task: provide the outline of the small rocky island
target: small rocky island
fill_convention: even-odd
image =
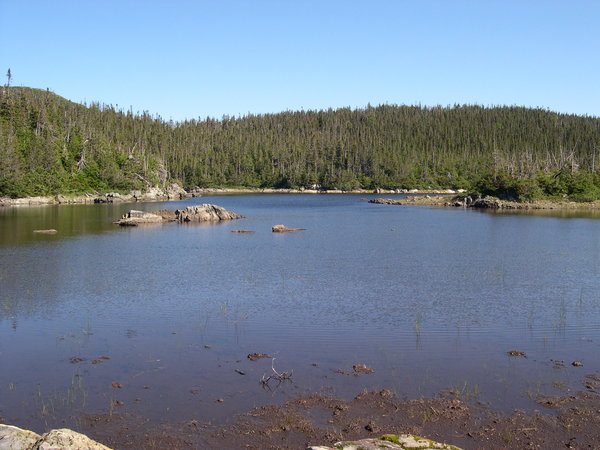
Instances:
[[[135,226],[147,224],[154,224],[168,222],[190,223],[211,222],[240,219],[244,217],[228,210],[223,207],[211,204],[203,204],[196,206],[189,206],[185,209],[172,211],[164,210],[153,212],[148,212],[136,210],[131,210],[114,223],[123,226]]]

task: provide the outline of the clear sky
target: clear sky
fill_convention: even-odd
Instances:
[[[46,0],[0,0],[0,68],[3,76],[10,67],[14,85],[47,88],[73,101],[97,101],[176,120],[201,117],[276,112],[287,110],[362,107],[370,103],[441,105],[461,104],[520,105],[546,108],[562,112],[600,116],[600,0],[457,0],[387,0],[214,0],[210,1]]]

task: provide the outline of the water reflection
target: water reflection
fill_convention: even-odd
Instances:
[[[588,372],[600,371],[600,269],[597,221],[522,214],[475,213],[469,210],[373,205],[355,196],[271,196],[217,196],[209,200],[247,217],[240,222],[200,227],[172,224],[123,230],[111,223],[130,207],[152,210],[208,201],[194,198],[186,203],[131,205],[78,205],[0,210],[0,407],[9,420],[24,426],[59,424],[80,412],[128,411],[155,420],[224,420],[257,404],[280,401],[302,392],[323,391],[350,397],[363,389],[390,388],[409,398],[452,390],[489,402],[495,409],[530,408],[536,392],[556,393],[580,387],[579,373],[569,362],[582,359]],[[278,371],[293,371],[293,381],[267,394],[259,381],[272,370],[270,358],[251,362],[246,356],[257,351],[275,357]],[[278,223],[307,230],[292,234],[272,234],[271,226]],[[362,363],[376,372],[354,377],[352,367]],[[36,236],[32,229],[57,228],[58,235]],[[510,358],[507,350],[523,350],[529,358]],[[231,233],[238,228],[254,230],[252,234]],[[553,361],[567,361],[558,368]]]

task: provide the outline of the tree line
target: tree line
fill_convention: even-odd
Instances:
[[[568,197],[578,200],[600,199],[600,178],[598,174],[600,151],[600,118],[557,113],[547,110],[511,106],[485,107],[474,105],[439,107],[385,105],[312,111],[300,111],[188,120],[176,123],[146,112],[137,113],[98,103],[83,105],[71,102],[49,91],[27,88],[4,86],[0,98],[0,196],[20,196],[116,190],[123,191],[176,181],[188,188],[233,186],[291,188],[318,186],[329,189],[461,188],[522,200],[546,197]]]

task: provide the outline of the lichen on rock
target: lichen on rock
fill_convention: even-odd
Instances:
[[[346,441],[336,442],[332,447],[326,446],[309,446],[306,450],[373,450],[386,449],[419,450],[439,449],[442,450],[461,450],[457,447],[452,445],[436,442],[432,440],[409,434],[393,435],[389,433],[378,438],[369,438],[356,441]]]

